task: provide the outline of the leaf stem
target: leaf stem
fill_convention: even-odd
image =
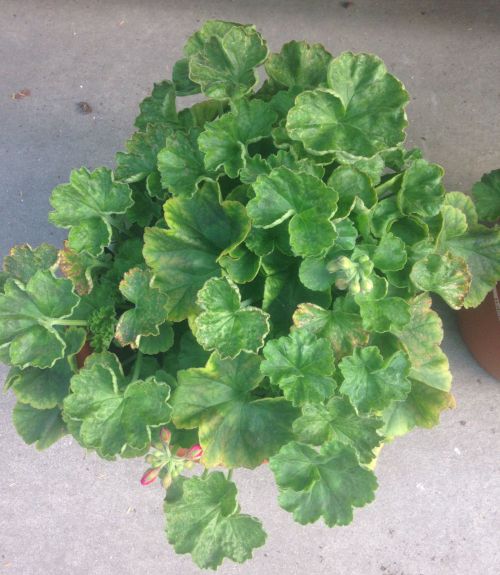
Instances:
[[[85,320],[79,320],[73,319],[75,320],[67,319],[59,319],[57,320],[52,320],[50,323],[51,326],[57,325],[64,326],[80,326],[84,327],[88,325],[88,322]]]
[[[137,354],[137,358],[136,358],[132,374],[131,381],[135,381],[138,378],[140,371],[142,363],[143,355],[141,351],[138,351]]]
[[[233,468],[230,468],[228,471],[227,475],[227,479],[229,482],[232,478],[233,474]]]
[[[201,475],[202,480],[203,479],[207,477],[209,472],[208,470],[209,469],[205,467]]]

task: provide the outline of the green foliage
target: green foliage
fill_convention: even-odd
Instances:
[[[142,483],[160,478],[166,490],[167,536],[177,553],[190,553],[199,567],[216,569],[225,558],[242,563],[266,540],[260,521],[239,511],[232,468],[254,468],[268,460],[279,489],[279,502],[301,525],[323,519],[328,526],[349,524],[354,509],[372,501],[377,484],[373,471],[380,446],[416,427],[435,427],[443,410],[453,406],[448,360],[440,347],[444,331],[439,316],[431,308],[431,292],[454,308],[478,306],[500,278],[499,169],[484,175],[469,194],[445,191],[442,168],[423,159],[421,151],[404,149],[408,92],[375,55],[344,53],[334,58],[322,45],[291,41],[272,55],[255,26],[210,20],[189,38],[169,80],[158,83],[140,105],[135,131],[116,157],[116,168],[78,169],[52,192],[50,222],[70,231],[61,251],[49,245],[14,247],[5,259],[0,278],[0,360],[11,366],[6,383],[16,396],[13,421],[22,439],[42,450],[67,433],[105,459],[146,456],[149,467]],[[178,99],[196,93],[207,97],[188,108],[178,106]],[[268,73],[260,89],[255,89],[261,71]],[[181,477],[183,470],[196,466],[193,477]],[[228,476],[208,468],[229,467]]]

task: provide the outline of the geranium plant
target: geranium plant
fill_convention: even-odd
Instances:
[[[172,79],[155,85],[151,95],[141,103],[135,132],[116,158],[116,169],[77,170],[52,192],[50,222],[69,231],[64,247],[18,245],[5,259],[0,304],[0,360],[12,366],[5,385],[15,393],[14,424],[24,440],[42,450],[67,433],[103,458],[147,457],[143,485],[159,479],[165,488],[166,536],[178,553],[190,553],[199,567],[216,569],[225,557],[243,563],[267,538],[260,520],[240,512],[232,470],[269,464],[279,490],[279,504],[303,525],[322,519],[329,526],[350,524],[354,509],[373,501],[377,482],[372,468],[381,445],[415,428],[436,426],[441,411],[453,404],[448,360],[441,349],[442,324],[431,304],[430,291],[440,296],[453,308],[477,306],[500,277],[500,230],[480,225],[473,200],[462,192],[444,192],[443,169],[404,147],[408,92],[376,56],[346,52],[334,58],[322,45],[291,41],[272,55],[255,27],[210,20],[186,42],[183,58],[174,65]],[[176,99],[201,93],[205,98],[181,110]],[[259,85],[256,69],[263,65],[268,77]]]

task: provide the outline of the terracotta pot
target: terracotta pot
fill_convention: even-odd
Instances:
[[[458,314],[459,328],[462,336],[465,342],[472,354],[481,366],[495,378],[500,381],[500,282],[477,308],[459,310]]]

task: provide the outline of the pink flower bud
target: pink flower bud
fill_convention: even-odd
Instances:
[[[199,444],[195,444],[190,448],[189,449],[186,455],[186,458],[192,460],[196,460],[201,458],[203,454],[203,450],[202,448]]]
[[[144,486],[146,486],[150,484],[156,480],[160,472],[161,468],[157,467],[159,468],[151,468],[146,471],[142,477],[140,482]]]
[[[165,427],[161,429],[160,434],[160,438],[163,443],[168,444],[170,443],[171,437],[171,431],[167,428]]]

